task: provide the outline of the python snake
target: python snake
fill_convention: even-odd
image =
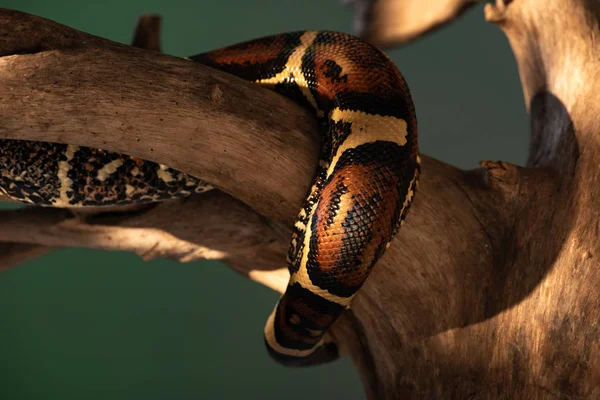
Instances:
[[[408,87],[400,72],[383,52],[352,35],[323,31],[300,31],[261,38],[190,57],[189,59],[237,76],[275,90],[312,109],[323,126],[321,157],[314,182],[295,223],[287,260],[291,277],[287,288],[269,317],[265,327],[265,341],[270,355],[282,364],[294,366],[318,364],[338,357],[336,344],[325,341],[325,333],[350,304],[403,222],[413,198],[420,170],[415,111]],[[68,207],[121,205],[161,201],[211,189],[208,183],[163,165],[122,154],[73,145],[34,141],[2,140],[0,147],[0,191],[14,200],[45,206]]]

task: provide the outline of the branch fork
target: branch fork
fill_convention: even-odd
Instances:
[[[593,39],[599,37],[600,6],[588,0],[515,0],[485,6],[486,19],[504,29],[515,52],[527,106],[533,116],[531,158],[526,168],[499,161],[483,161],[479,170],[463,171],[423,155],[423,172],[416,197],[406,222],[348,310],[332,328],[331,334],[360,371],[369,399],[425,398],[594,398],[600,396],[600,335],[592,321],[600,321],[600,275],[598,234],[599,204],[597,99],[599,63]],[[282,293],[289,277],[284,265],[292,224],[316,171],[319,144],[315,119],[304,109],[272,92],[232,76],[161,53],[113,43],[28,14],[1,9],[0,24],[0,137],[65,142],[125,153],[165,164],[212,183],[218,190],[148,207],[88,210],[27,209],[2,211],[0,270],[60,247],[75,246],[131,251],[146,259],[165,257],[184,262],[202,258],[220,259],[247,277]],[[363,2],[364,37],[385,47],[406,43],[457,18],[475,2],[454,0],[381,0]],[[158,21],[152,18],[142,20],[134,43],[158,51]],[[573,86],[565,78],[575,71]]]

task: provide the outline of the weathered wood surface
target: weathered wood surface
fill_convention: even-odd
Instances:
[[[481,170],[463,171],[424,156],[424,171],[416,199],[404,227],[361,291],[352,307],[333,328],[331,334],[357,365],[370,399],[423,398],[600,398],[600,215],[599,130],[595,109],[598,105],[598,49],[600,3],[589,0],[515,0],[486,6],[486,18],[500,26],[509,38],[519,65],[526,103],[532,118],[531,154],[526,168],[499,162],[483,162]],[[186,261],[204,257],[221,259],[243,274],[281,292],[288,281],[284,263],[291,225],[310,183],[316,165],[318,142],[314,120],[303,110],[274,93],[185,60],[100,39],[41,18],[9,10],[0,10],[0,137],[66,142],[124,152],[170,165],[215,184],[221,190],[158,206],[112,213],[30,209],[1,212],[0,240],[10,256],[0,256],[0,266],[6,268],[19,262],[18,252],[65,246],[130,250],[145,258],[166,257]],[[441,10],[456,2],[439,0]]]

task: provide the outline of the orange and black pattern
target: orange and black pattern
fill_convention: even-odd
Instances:
[[[191,57],[193,61],[230,73],[275,90],[312,109],[323,124],[322,154],[314,183],[295,224],[287,261],[291,276],[288,287],[268,319],[265,329],[265,340],[270,354],[280,363],[296,366],[316,364],[338,358],[336,345],[325,340],[325,334],[357,293],[404,220],[414,195],[419,171],[416,118],[409,90],[400,72],[382,52],[357,38],[342,33],[303,31],[272,36],[243,43]],[[122,205],[161,201],[211,189],[210,184],[163,165],[122,154],[80,146],[16,140],[0,140],[0,192],[14,200],[44,206],[69,207]]]
[[[414,196],[419,170],[416,117],[409,90],[401,74],[384,53],[357,38],[342,33],[309,31],[301,31],[258,39],[192,57],[190,59],[271,88],[314,110],[324,127],[321,159],[313,186],[295,224],[288,259],[291,278],[287,289],[270,316],[265,328],[265,340],[270,354],[279,362],[296,366],[316,364],[338,358],[335,344],[325,342],[324,335],[357,293],[402,223]]]

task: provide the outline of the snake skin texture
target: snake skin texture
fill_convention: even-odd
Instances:
[[[326,333],[343,311],[347,309],[403,222],[412,202],[420,172],[415,111],[406,82],[393,63],[378,49],[348,34],[322,31],[301,31],[270,36],[197,55],[188,59],[238,76],[274,90],[313,110],[323,125],[321,158],[314,182],[295,223],[287,260],[291,277],[287,288],[265,324],[265,342],[270,355],[283,365],[302,366],[322,363],[338,358],[338,351],[335,343],[326,341]],[[91,148],[32,141],[0,140],[0,192],[14,200],[42,206],[69,207],[124,205],[162,201],[212,189],[208,183],[165,166],[131,156]]]
[[[160,164],[117,153],[85,147],[36,141],[0,140],[0,193],[16,201],[43,206],[66,207],[101,206],[109,206],[147,203],[187,196],[193,192],[203,192],[213,188],[205,182]]]
[[[380,50],[350,35],[324,31],[301,31],[262,38],[191,57],[195,61],[254,82],[277,91],[312,109],[324,126],[321,159],[314,183],[295,224],[287,261],[291,277],[286,291],[269,317],[265,327],[265,341],[270,354],[277,361],[290,366],[314,365],[336,359],[339,353],[334,343],[325,341],[325,334],[343,311],[350,306],[352,300],[402,224],[413,198],[420,170],[418,151],[416,115],[407,84],[395,65]]]

